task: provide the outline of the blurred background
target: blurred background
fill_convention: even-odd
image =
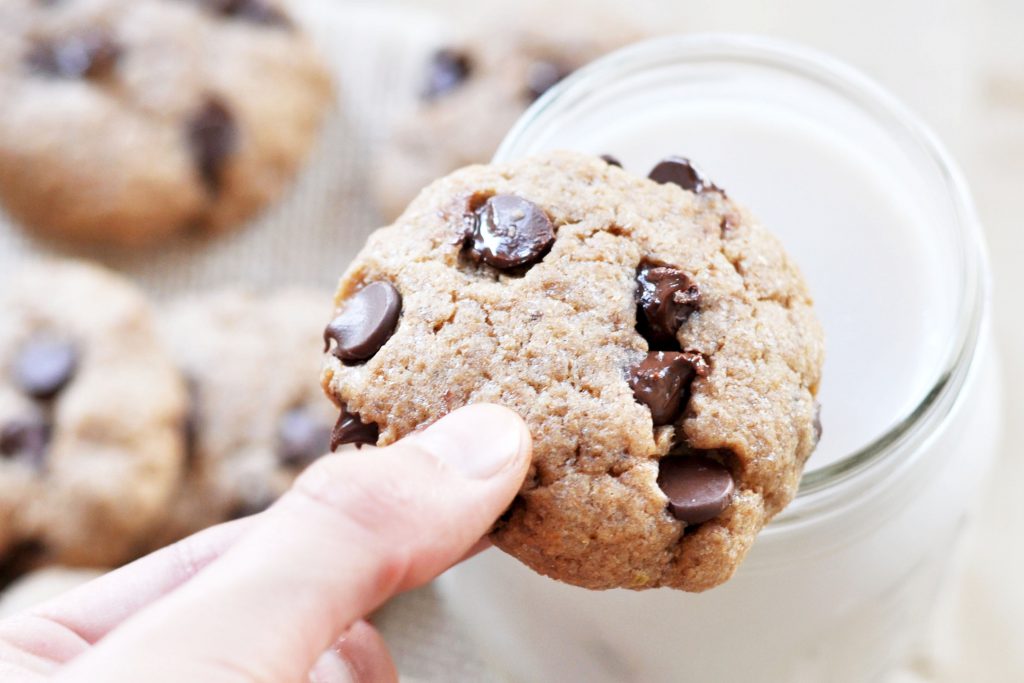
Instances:
[[[1019,313],[1024,285],[1024,230],[1020,228],[1024,187],[1024,3],[1019,0],[863,0],[857,4],[800,0],[794,2],[633,0],[626,11],[641,33],[746,32],[793,40],[832,54],[854,65],[887,87],[936,130],[963,168],[972,187],[988,240],[995,281],[995,329],[1002,356],[1007,420],[1001,462],[967,542],[962,582],[945,597],[932,645],[893,678],[900,681],[1024,681],[1024,587],[1019,579],[1024,562],[1020,525],[1024,520],[1024,503],[1017,482],[1024,481],[1024,464],[1013,445],[1024,440],[1024,424],[1019,407],[1024,404],[1024,321]],[[489,14],[518,13],[554,32],[585,15],[622,11],[623,3],[578,2],[516,3],[475,0],[420,0],[414,4],[379,0],[295,0],[290,4],[324,54],[335,77],[336,100],[322,138],[293,190],[243,231],[218,240],[172,244],[158,252],[129,253],[101,248],[80,248],[32,239],[0,217],[0,273],[37,252],[90,256],[129,275],[158,300],[194,289],[242,282],[255,285],[305,284],[329,289],[371,229],[384,219],[371,198],[370,180],[395,122],[415,101],[424,55]],[[438,664],[437,642],[424,638],[431,631],[458,640],[461,636],[443,626],[444,615],[427,590],[388,607],[380,617],[404,672],[429,681]],[[485,680],[467,645],[447,653],[465,659],[463,680]],[[305,225],[307,245],[282,248],[291,227]],[[12,609],[15,602],[0,602],[0,609]]]

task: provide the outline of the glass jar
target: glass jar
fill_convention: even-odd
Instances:
[[[924,632],[937,594],[949,577],[957,541],[994,455],[1000,420],[998,371],[989,328],[989,278],[980,228],[962,175],[933,135],[889,95],[859,73],[818,53],[761,39],[731,35],[661,38],[616,52],[566,79],[526,112],[494,158],[499,163],[557,147],[615,155],[630,169],[646,172],[661,155],[687,155],[783,240],[809,280],[826,333],[828,354],[821,394],[825,435],[810,461],[795,502],[766,527],[732,581],[700,595],[669,590],[592,592],[540,577],[500,552],[490,551],[448,572],[440,582],[446,598],[499,667],[520,681],[798,681],[868,681],[882,676]]]

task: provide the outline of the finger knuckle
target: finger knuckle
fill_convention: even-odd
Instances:
[[[330,462],[317,461],[295,487],[294,493],[330,511],[345,535],[364,545],[374,547],[376,560],[375,581],[383,588],[396,586],[402,583],[409,571],[413,550],[420,539],[423,520],[426,515],[423,509],[423,496],[415,482],[401,476],[352,476],[351,470]]]

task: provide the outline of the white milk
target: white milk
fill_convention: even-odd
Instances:
[[[628,170],[643,173],[668,154],[686,155],[781,238],[809,281],[827,336],[827,359],[821,393],[824,438],[808,466],[807,486],[790,509],[764,531],[734,580],[699,596],[669,590],[590,592],[541,578],[499,552],[487,553],[445,575],[445,594],[501,668],[523,681],[843,681],[864,681],[879,676],[923,630],[974,492],[991,459],[998,432],[997,379],[984,321],[984,262],[968,199],[954,169],[918,126],[869,84],[818,57],[758,43],[722,38],[659,42],[598,64],[541,102],[512,133],[497,156],[512,159],[545,149],[566,148],[616,155]],[[928,408],[925,398],[947,375],[952,378]],[[858,451],[878,451],[870,465],[855,465]],[[835,473],[844,467],[856,471],[843,479]]]
[[[827,357],[820,397],[823,408],[824,437],[810,465],[811,470],[829,464],[856,450],[910,413],[931,385],[951,334],[947,303],[952,297],[952,281],[943,275],[942,260],[929,240],[929,217],[897,189],[901,184],[890,169],[826,126],[798,112],[768,105],[754,107],[707,100],[699,102],[671,101],[598,130],[584,129],[563,142],[566,148],[616,155],[627,168],[643,174],[670,152],[688,157],[733,198],[746,205],[780,239],[808,279],[827,337]]]

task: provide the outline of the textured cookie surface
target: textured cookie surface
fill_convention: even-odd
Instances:
[[[181,426],[185,409],[185,387],[159,340],[148,304],[132,286],[102,269],[72,262],[53,262],[33,267],[15,278],[4,278],[0,307],[0,562],[13,574],[19,564],[47,561],[108,567],[124,560],[164,512],[181,472],[184,450]]]
[[[330,308],[330,294],[305,290],[286,290],[267,296],[241,291],[227,291],[176,302],[161,321],[162,334],[190,389],[187,472],[162,531],[153,539],[156,547],[218,522],[258,512],[275,500],[307,464],[329,451],[329,437],[337,412],[324,398],[316,379],[321,362],[320,349],[324,315]]]
[[[393,226],[377,231],[340,281],[335,340],[322,377],[326,391],[351,415],[379,430],[378,444],[387,444],[466,403],[495,402],[517,410],[529,424],[534,438],[534,464],[518,498],[492,532],[494,543],[541,573],[589,588],[669,586],[702,591],[729,578],[764,524],[794,497],[804,462],[816,445],[815,398],[823,357],[823,339],[803,280],[778,243],[748,213],[711,185],[688,183],[699,192],[638,177],[600,160],[572,153],[554,153],[508,165],[468,167],[428,187]],[[341,361],[336,355],[355,346],[338,321],[350,318],[372,283],[393,287],[402,304],[396,324],[381,315],[370,321],[385,333],[367,358]],[[639,278],[653,283],[652,264],[663,268],[670,296],[644,300]],[[356,435],[340,422],[336,441],[371,441],[375,433]],[[664,372],[642,372],[668,357],[675,359]]]
[[[525,109],[564,76],[637,37],[621,23],[574,16],[563,21],[552,19],[550,6],[543,21],[530,21],[533,13],[507,18],[494,19],[429,56],[425,64],[416,107],[399,121],[381,156],[374,178],[375,193],[382,213],[389,221],[401,213],[418,192],[432,181],[463,166],[489,161],[499,144]]]
[[[330,98],[330,84],[324,68],[304,36],[273,0],[59,0],[4,0],[0,12],[0,101],[0,199],[13,216],[36,230],[56,237],[137,245],[186,231],[218,231],[239,223],[277,196],[296,170],[312,142]]]

